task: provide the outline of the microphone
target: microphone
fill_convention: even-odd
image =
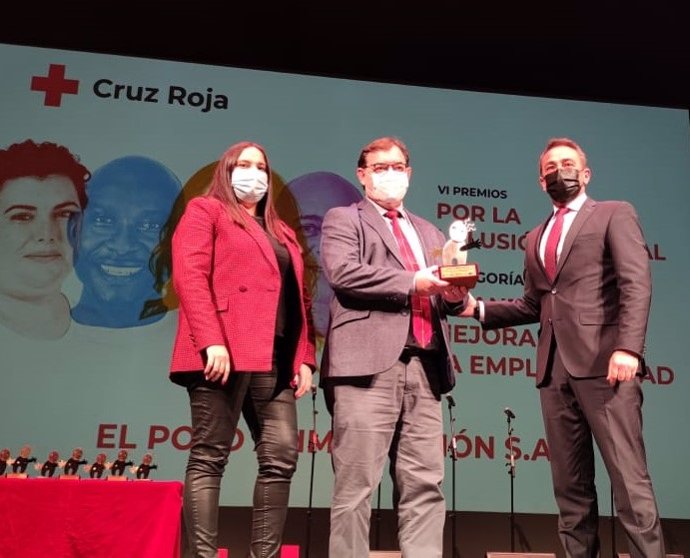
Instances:
[[[450,395],[446,395],[446,400],[447,398],[449,408],[451,408],[455,406],[455,402],[452,396]]]
[[[516,417],[512,410],[508,407],[507,406],[504,410],[504,412],[509,419],[515,419]]]

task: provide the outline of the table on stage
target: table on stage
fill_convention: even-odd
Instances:
[[[53,478],[0,478],[0,558],[19,556],[30,558],[54,557],[59,558],[178,558],[180,554],[182,483],[174,481],[132,481],[115,482],[99,479],[72,480]]]

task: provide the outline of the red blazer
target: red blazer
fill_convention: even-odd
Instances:
[[[172,247],[173,265],[172,280],[180,301],[177,332],[172,353],[170,373],[203,370],[202,351],[210,345],[225,345],[230,353],[232,371],[268,371],[272,369],[273,345],[281,280],[274,250],[264,231],[253,219],[248,219],[246,230],[231,221],[222,202],[208,196],[191,199],[173,235]],[[300,248],[293,231],[286,224],[281,224],[288,240],[286,246],[291,259],[300,293],[301,327],[292,369],[297,372],[302,363],[315,366],[315,346],[310,299],[304,286],[304,266]]]

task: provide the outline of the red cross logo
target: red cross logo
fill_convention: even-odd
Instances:
[[[62,94],[78,94],[79,80],[65,79],[65,65],[55,64],[50,64],[49,68],[48,75],[44,77],[40,76],[33,76],[31,82],[31,91],[41,91],[45,93],[44,102],[44,106],[58,107],[61,106]]]

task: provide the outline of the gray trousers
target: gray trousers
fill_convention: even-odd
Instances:
[[[444,471],[443,427],[437,372],[419,358],[413,357],[406,362],[399,361],[390,369],[377,375],[351,379],[351,383],[334,385],[334,402],[332,457],[335,478],[332,498],[329,558],[367,558],[369,554],[369,536],[372,494],[380,482],[396,429],[399,436],[394,457],[394,478],[398,495],[398,540],[404,558],[441,558],[443,548],[443,532],[446,508],[441,487]]]

